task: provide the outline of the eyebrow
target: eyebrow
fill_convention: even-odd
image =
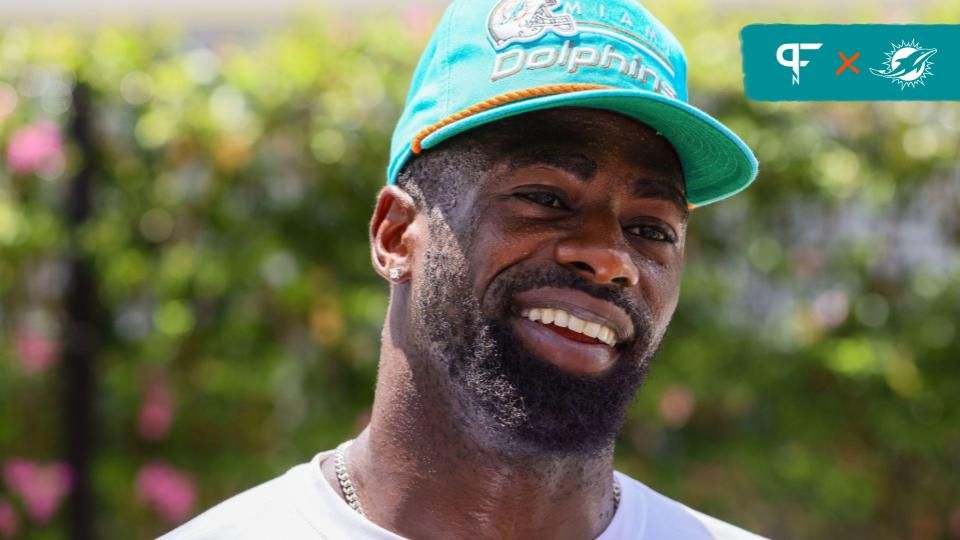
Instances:
[[[584,182],[589,182],[597,171],[598,165],[594,160],[583,154],[565,152],[555,148],[545,147],[530,147],[512,153],[508,158],[507,164],[510,171],[525,167],[540,165],[547,165],[568,172]]]
[[[507,167],[511,172],[521,168],[542,165],[549,166],[569,173],[581,181],[589,184],[598,169],[598,164],[591,158],[583,154],[573,153],[550,147],[531,147],[512,153],[507,159]],[[641,198],[662,199],[673,203],[685,218],[689,216],[689,209],[685,194],[675,183],[659,177],[649,178],[644,177],[634,181],[632,195]]]
[[[658,180],[641,180],[634,183],[633,196],[643,198],[650,198],[666,200],[673,203],[677,208],[685,219],[689,216],[689,206],[686,197],[681,189],[674,184],[666,181]]]

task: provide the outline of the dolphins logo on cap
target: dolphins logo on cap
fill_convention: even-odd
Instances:
[[[904,41],[899,45],[893,45],[892,51],[886,54],[885,68],[881,70],[870,68],[872,74],[889,79],[895,83],[899,83],[902,89],[924,84],[924,79],[933,74],[931,69],[934,63],[929,59],[939,51],[935,49],[924,49],[915,40],[908,43]]]
[[[570,14],[558,14],[553,11],[560,4],[559,0],[501,0],[493,7],[488,20],[488,30],[496,49],[501,50],[511,43],[535,41],[551,30],[560,36],[571,37],[578,33],[576,22]]]

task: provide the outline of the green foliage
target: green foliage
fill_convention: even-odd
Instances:
[[[7,149],[18,131],[46,119],[64,128],[69,120],[69,88],[79,80],[93,89],[99,163],[94,217],[79,230],[66,231],[61,201],[82,156],[68,142],[61,161],[17,174],[5,150],[0,169],[0,405],[0,458],[23,456],[47,462],[58,458],[57,371],[28,367],[57,343],[67,249],[73,244],[95,267],[111,328],[98,360],[96,485],[103,537],[155,535],[171,526],[135,495],[134,478],[145,463],[161,459],[194,476],[200,493],[196,511],[281,472],[360,429],[371,401],[387,288],[370,268],[366,229],[376,191],[384,181],[389,140],[423,36],[389,19],[352,20],[305,17],[285,28],[262,35],[187,36],[164,28],[69,31],[59,28],[6,31],[0,38],[0,148]],[[747,16],[681,2],[662,15],[688,47],[695,101],[732,127],[758,152],[762,174],[755,187],[729,201],[697,210],[692,217],[681,302],[651,377],[636,401],[618,446],[618,468],[697,508],[776,538],[960,538],[960,418],[952,401],[960,392],[958,216],[960,109],[957,104],[772,104],[745,101],[741,94],[736,36]],[[144,428],[143,410],[155,385],[170,393],[172,425]],[[937,7],[936,18],[960,15],[954,8]],[[49,525],[29,530],[55,537]]]

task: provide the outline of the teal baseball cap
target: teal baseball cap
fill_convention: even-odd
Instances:
[[[737,135],[706,113],[687,103],[687,61],[681,45],[672,33],[636,0],[456,0],[446,9],[415,70],[405,107],[393,134],[387,183],[393,184],[410,158],[466,131],[503,118],[554,107],[585,107],[612,111],[633,118],[653,127],[672,144],[682,163],[689,205],[696,207],[722,200],[746,188],[756,177],[759,165],[751,150]]]

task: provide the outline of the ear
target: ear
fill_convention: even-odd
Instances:
[[[392,282],[405,281],[409,276],[413,261],[412,257],[419,242],[419,238],[413,225],[418,215],[418,210],[412,197],[406,192],[398,187],[391,185],[383,188],[378,195],[375,209],[370,225],[371,256],[374,268],[382,277]],[[399,271],[399,279],[390,279],[390,269]]]

